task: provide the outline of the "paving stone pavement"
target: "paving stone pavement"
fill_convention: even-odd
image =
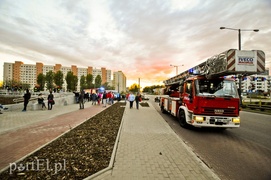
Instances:
[[[46,109],[42,110],[29,110],[25,112],[23,112],[19,110],[7,111],[3,111],[3,114],[0,114],[0,135],[7,131],[14,130],[36,123],[64,114],[79,110],[79,105],[77,104],[71,104],[73,105],[61,106],[53,106],[53,109],[49,111],[49,110]],[[91,102],[86,102],[85,104],[85,108],[91,107]],[[23,105],[22,103],[22,107],[23,109]]]
[[[17,111],[5,112],[0,115],[0,170],[8,166],[9,164],[14,162],[38,149],[45,144],[50,142],[62,134],[74,127],[82,123],[86,120],[100,112],[106,108],[99,106],[92,106],[90,102],[85,102],[85,109],[79,111],[79,105],[77,104],[70,105],[64,106],[56,106],[51,110],[39,110],[22,112],[18,110]]]
[[[183,179],[198,179],[202,180],[219,179],[217,175],[205,165],[179,137],[175,133],[163,119],[151,104],[149,103],[150,107],[142,107],[138,110],[134,108],[130,109],[127,103],[123,118],[123,123],[114,164],[112,169],[92,179],[97,180],[129,180],[133,179],[137,180],[158,179],[174,179],[178,180]]]

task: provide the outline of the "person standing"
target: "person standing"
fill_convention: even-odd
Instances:
[[[31,95],[28,89],[26,89],[26,92],[23,97],[24,99],[24,107],[22,111],[25,112],[27,108],[28,103],[31,97]]]
[[[85,94],[84,90],[81,90],[79,97],[79,104],[80,108],[79,106],[80,109],[84,109],[84,98]]]
[[[135,98],[136,104],[136,108],[139,109],[139,102],[141,102],[141,96],[138,92]]]
[[[92,105],[96,105],[97,100],[97,96],[98,97],[96,93],[92,93],[92,97],[91,95],[92,101]]]
[[[106,102],[107,104],[106,100],[107,102],[107,94],[105,90],[102,97],[102,101],[103,107],[106,107]]]
[[[129,97],[128,95],[128,100],[130,103],[130,109],[133,108],[133,103],[135,99],[135,97],[133,93],[130,93]]]
[[[107,92],[106,95],[106,103],[109,104],[110,103],[110,99],[111,97],[110,92]]]
[[[52,91],[50,91],[50,95],[49,93],[47,100],[48,100],[48,110],[52,110],[52,106],[54,105],[54,94],[53,96]]]
[[[110,103],[111,105],[114,104],[114,93],[112,92],[110,92]]]
[[[98,100],[98,104],[99,106],[102,98],[103,93],[102,95],[102,93],[98,93],[98,98],[97,102]]]

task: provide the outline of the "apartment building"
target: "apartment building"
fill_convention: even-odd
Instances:
[[[267,75],[251,75],[253,76],[248,76],[244,77],[241,84],[242,86],[242,92],[259,91],[270,92],[271,90],[271,86],[270,84],[271,80],[271,76]],[[239,83],[239,80],[238,81]]]
[[[113,75],[113,79],[112,83],[115,88],[115,91],[116,89],[119,93],[123,92],[126,92],[126,77],[122,71],[117,71],[119,72],[114,72]]]
[[[24,84],[29,84],[33,86],[34,87],[37,81],[36,66],[37,65],[33,65],[21,64],[20,69],[20,75],[19,80]]]
[[[4,63],[3,72],[3,78],[4,76],[3,80],[5,81],[9,81],[13,80],[13,71],[14,63]]]
[[[63,83],[64,91],[67,84],[65,78],[68,72],[71,71],[78,77],[78,84],[80,84],[80,78],[83,74],[85,77],[88,73],[93,75],[93,83],[95,82],[95,78],[99,75],[101,76],[103,85],[106,81],[107,82],[112,86],[112,78],[111,70],[108,70],[104,67],[100,69],[94,69],[90,66],[86,68],[77,67],[76,65],[71,65],[71,67],[65,67],[60,64],[50,65],[43,65],[43,63],[39,62],[38,61],[35,65],[33,64],[24,64],[23,62],[19,61],[15,61],[15,63],[10,63],[4,62],[4,66],[3,75],[4,81],[8,81],[13,80],[18,81],[24,83],[30,84],[30,88],[33,89],[37,83],[37,78],[38,74],[42,73],[42,74],[46,75],[47,72],[51,71],[55,72],[60,71],[62,71],[64,80],[64,85]],[[80,87],[78,85],[78,91]]]
[[[257,74],[248,76],[244,76],[242,79],[241,86],[242,92],[254,92],[258,91],[269,92],[271,91],[271,77],[269,74],[269,69],[265,69],[267,70],[265,72],[261,74]],[[237,88],[239,85],[239,78],[236,76],[229,76],[227,77],[236,79]]]

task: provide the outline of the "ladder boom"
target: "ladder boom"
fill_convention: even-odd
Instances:
[[[165,85],[169,85],[179,83],[183,80],[187,78],[191,74],[205,75],[208,78],[220,76],[234,75],[238,74],[247,75],[257,74],[261,73],[265,71],[265,55],[263,51],[259,50],[242,50],[230,49],[226,51],[214,56],[195,66],[169,79],[164,81]]]

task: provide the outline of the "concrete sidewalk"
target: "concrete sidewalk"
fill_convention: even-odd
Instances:
[[[183,179],[200,179],[202,180],[219,179],[192,151],[175,133],[149,102],[150,107],[142,107],[138,110],[134,108],[130,109],[127,103],[123,118],[123,122],[114,164],[112,169],[94,178],[96,180],[129,180],[133,179],[137,180],[154,179],[174,179],[178,180]]]

